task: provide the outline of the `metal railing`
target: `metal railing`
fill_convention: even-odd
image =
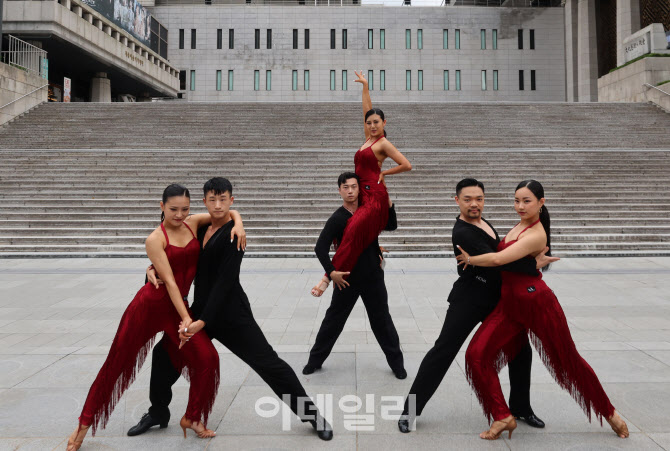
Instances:
[[[670,93],[667,92],[661,89],[656,86],[652,85],[648,83],[644,83],[644,86],[655,89],[666,95],[670,96]]]
[[[4,105],[0,106],[0,110],[32,94],[37,91],[49,86],[49,84],[47,83],[40,87],[33,90],[32,91],[17,98]]]
[[[9,65],[26,71],[42,77],[48,79],[48,67],[47,52],[11,35],[8,35],[8,50],[0,52],[0,61]]]

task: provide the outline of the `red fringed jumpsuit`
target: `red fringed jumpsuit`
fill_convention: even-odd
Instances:
[[[367,147],[357,151],[354,160],[356,173],[360,180],[359,207],[348,221],[341,241],[332,260],[333,264],[338,271],[347,272],[352,271],[361,253],[377,238],[388,222],[388,193],[384,184],[378,182],[381,171],[372,147],[381,137]]]
[[[178,348],[179,340],[177,330],[181,319],[170,298],[164,284],[157,289],[148,282],[139,291],[124,312],[107,358],[90,389],[79,420],[82,426],[90,425],[94,436],[98,426],[105,426],[117,402],[135,378],[153,344],[156,334],[162,331]],[[185,415],[187,419],[206,423],[213,406],[219,383],[219,357],[210,339],[203,330],[196,334],[178,351],[172,352],[171,359],[177,370],[187,369],[185,374],[190,380],[189,399]],[[187,296],[195,276],[200,248],[199,241],[194,237],[184,248],[170,245],[165,228],[160,224],[168,244],[165,251],[182,297]]]
[[[582,408],[591,422],[591,410],[602,423],[602,417],[608,418],[614,413],[614,409],[592,368],[579,354],[572,339],[564,312],[552,290],[545,284],[540,273],[534,276],[518,273],[502,272],[501,299],[494,311],[488,316],[474,336],[466,352],[466,374],[481,404],[488,420],[501,420],[511,415],[502,392],[497,372],[515,356],[524,342],[528,332],[545,365],[560,386],[568,391]],[[512,245],[518,239],[509,242],[503,241],[498,245],[498,252]],[[523,233],[534,224],[521,231]]]

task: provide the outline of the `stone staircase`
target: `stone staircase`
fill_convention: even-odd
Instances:
[[[336,185],[337,174],[353,168],[353,154],[360,140],[350,148],[255,150],[115,150],[111,144],[107,150],[2,150],[0,173],[0,257],[111,256],[144,256],[144,239],[159,224],[161,192],[168,183],[179,182],[191,188],[193,212],[205,212],[200,201],[202,183],[211,176],[226,176],[234,183],[235,206],[243,216],[249,239],[248,256],[312,256],[316,239],[327,218],[341,204]],[[670,256],[670,144],[657,145],[666,151],[616,150],[503,150],[409,149],[405,152],[415,168],[411,173],[388,177],[388,189],[397,206],[399,230],[383,234],[379,242],[395,256],[451,256],[451,229],[458,212],[453,200],[455,182],[466,176],[478,177],[487,185],[486,215],[503,235],[519,220],[513,209],[513,189],[524,178],[536,178],[545,185],[547,205],[551,214],[554,252],[558,256]],[[172,124],[165,124],[150,135],[160,141]],[[84,144],[97,148],[109,138],[92,138]],[[315,124],[316,136],[328,136],[321,125]],[[84,134],[85,126],[72,128],[73,133]],[[129,136],[119,135],[118,142],[130,141]],[[127,126],[128,134],[141,125]],[[14,125],[31,119],[32,113]],[[55,137],[54,146],[64,142]],[[230,147],[222,141],[219,147]]]
[[[240,149],[324,149],[343,148],[354,150],[361,144],[362,132],[361,125],[362,111],[359,103],[207,103],[172,101],[171,102],[98,104],[94,103],[55,103],[43,104],[25,116],[0,129],[0,149]],[[670,115],[649,104],[599,103],[383,103],[378,105],[386,112],[388,136],[399,149],[461,149],[465,148],[512,149],[670,149]]]

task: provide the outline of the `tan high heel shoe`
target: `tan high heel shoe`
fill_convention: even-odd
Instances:
[[[84,439],[90,427],[91,426],[78,426],[68,439],[67,451],[75,451],[79,450],[82,445]]]
[[[217,432],[207,429],[206,426],[199,422],[193,422],[185,418],[185,416],[180,420],[180,425],[182,429],[184,434],[184,438],[187,438],[186,429],[192,429],[196,433],[199,438],[208,438],[215,437],[216,433]]]
[[[321,297],[323,294],[327,289],[329,285],[330,281],[328,280],[324,277],[317,285],[312,288],[311,292],[312,296],[317,297]]]
[[[516,429],[517,425],[515,418],[511,415],[503,420],[494,421],[489,430],[485,431],[480,434],[480,438],[487,440],[497,440],[501,435],[505,431],[509,431],[508,439],[509,438],[511,439],[512,432]],[[503,426],[501,429],[497,430],[496,424],[500,425],[501,423]]]
[[[623,419],[619,416],[618,412],[615,411],[613,415],[609,418],[607,420],[611,427],[614,432],[621,438],[629,438],[629,433],[627,425]]]

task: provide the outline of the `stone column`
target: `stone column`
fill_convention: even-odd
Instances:
[[[91,102],[111,102],[111,83],[107,76],[106,72],[97,72],[91,81]]]
[[[597,83],[598,75],[597,52],[597,38],[595,8],[595,0],[578,0],[578,37],[577,41],[578,53],[578,101],[585,102],[597,101]]]
[[[623,40],[630,36],[632,34],[640,30],[641,26],[640,0],[617,0],[617,65],[619,66],[625,63],[624,56],[624,51]]]
[[[566,0],[565,7],[565,33],[566,67],[566,89],[567,101],[575,103],[578,99],[578,50],[577,46],[578,28],[577,0]]]

